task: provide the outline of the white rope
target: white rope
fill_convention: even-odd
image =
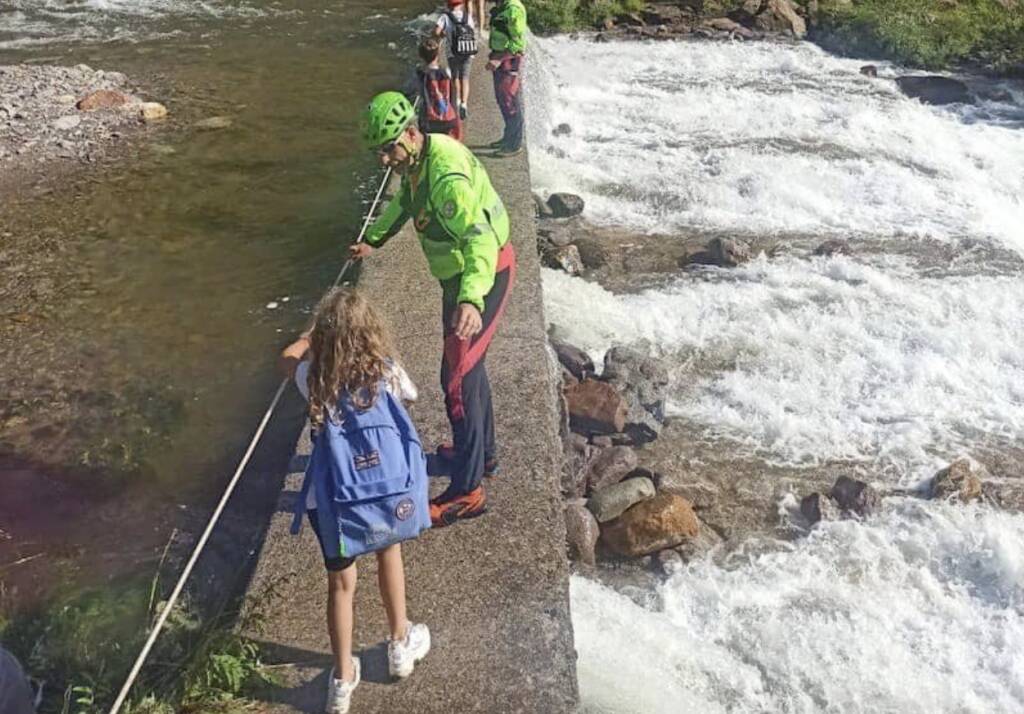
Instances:
[[[237,467],[206,527],[195,547],[167,602],[163,608],[117,697],[108,714],[117,714],[123,704],[149,653],[166,621],[209,538],[253,453],[290,380],[286,377],[279,386],[269,406],[263,416],[245,453]],[[363,223],[355,244],[361,243],[369,226],[374,213],[392,173],[392,169],[388,168]],[[337,287],[354,263],[354,259],[349,258],[344,264],[332,286]]]

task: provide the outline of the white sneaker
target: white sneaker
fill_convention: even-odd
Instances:
[[[431,644],[429,628],[424,624],[409,624],[405,638],[401,640],[388,639],[388,657],[389,671],[392,677],[404,678],[412,674],[415,664],[421,660],[428,654]]]
[[[330,672],[328,695],[325,711],[329,714],[348,714],[350,706],[352,694],[361,681],[361,665],[359,657],[353,657],[354,678],[351,682],[335,678],[335,669]]]

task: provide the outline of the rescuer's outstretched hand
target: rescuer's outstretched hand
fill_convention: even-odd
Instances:
[[[349,247],[349,251],[351,259],[360,260],[369,257],[375,248],[364,242],[354,244]]]

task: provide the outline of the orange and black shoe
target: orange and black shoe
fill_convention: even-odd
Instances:
[[[438,446],[436,450],[436,457],[450,467],[455,461],[455,450],[453,445],[449,443],[445,443]],[[484,477],[489,478],[496,476],[500,473],[500,468],[499,463],[496,457],[485,458],[484,469]]]
[[[433,527],[443,527],[451,525],[459,520],[475,518],[487,512],[486,497],[482,485],[467,494],[455,497],[447,497],[443,494],[431,500],[430,505],[430,514]]]

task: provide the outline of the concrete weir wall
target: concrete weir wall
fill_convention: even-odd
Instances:
[[[375,558],[360,558],[355,641],[363,663],[363,683],[353,697],[353,712],[516,712],[544,714],[577,710],[575,656],[570,618],[564,520],[559,490],[561,455],[553,374],[547,352],[532,195],[526,155],[499,160],[480,150],[483,161],[510,214],[518,265],[517,285],[486,362],[494,393],[501,473],[485,484],[491,509],[484,517],[428,532],[405,548],[409,618],[429,624],[434,649],[408,681],[389,683],[386,665],[386,621],[376,586]],[[324,620],[326,582],[320,554],[307,523],[300,538],[289,535],[290,511],[303,474],[288,474],[279,509],[272,520],[246,600],[261,615],[248,633],[265,645],[268,661],[279,664],[284,686],[272,694],[268,712],[323,711],[330,651]],[[426,448],[449,439],[438,375],[441,355],[440,289],[430,275],[410,226],[368,260],[360,285],[380,307],[393,328],[404,364],[421,392],[412,414]],[[467,145],[475,149],[499,137],[502,124],[481,58],[476,61]],[[309,434],[302,434],[298,454],[309,453]],[[444,486],[436,482],[432,495]]]

